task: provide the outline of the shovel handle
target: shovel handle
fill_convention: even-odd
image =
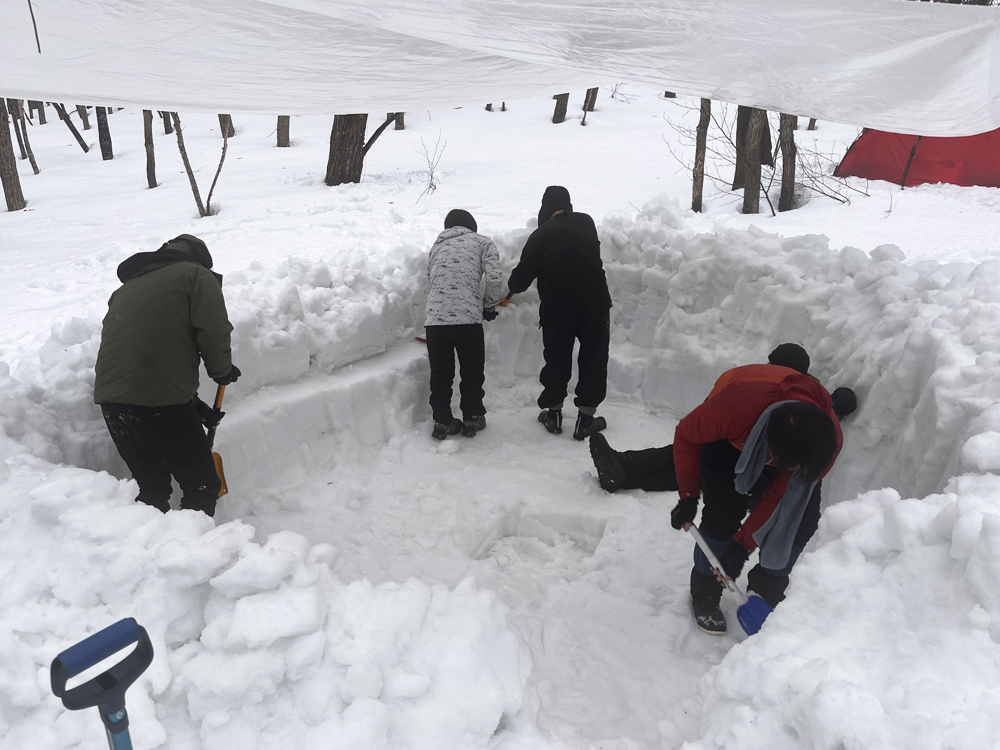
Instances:
[[[745,604],[747,600],[746,596],[726,573],[721,563],[697,528],[692,524],[689,529],[689,533],[693,536],[698,546],[706,556],[711,566],[716,569],[719,573],[725,577],[723,583],[726,588],[736,599],[739,605]]]
[[[224,385],[218,385],[213,407],[214,411],[220,411],[226,386]],[[207,435],[208,442],[210,447],[214,445],[214,439],[217,427],[215,426],[208,430]]]

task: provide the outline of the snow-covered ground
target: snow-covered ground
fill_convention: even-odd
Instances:
[[[323,183],[330,118],[292,118],[292,149],[274,148],[274,118],[238,116],[210,216],[199,220],[173,137],[156,130],[158,188],[146,190],[140,112],[119,111],[110,116],[116,159],[84,154],[59,120],[29,130],[41,175],[19,162],[28,209],[0,215],[0,425],[0,654],[0,747],[99,748],[106,743],[96,710],[69,713],[49,691],[48,666],[59,651],[123,617],[134,616],[152,636],[157,658],[127,695],[136,748],[227,748],[612,748],[996,748],[1000,734],[1000,328],[1000,190],[852,182],[868,192],[844,204],[816,197],[784,215],[741,216],[738,196],[709,189],[705,214],[690,213],[690,178],[673,154],[689,160],[692,148],[671,124],[691,124],[690,103],[622,84],[602,88],[596,111],[554,126],[549,98],[408,114],[406,131],[386,131],[368,154],[363,183],[329,189]],[[541,193],[548,184],[566,185],[577,209],[595,216],[614,302],[607,437],[618,448],[670,443],[675,419],[702,400],[720,371],[764,359],[776,343],[796,340],[812,354],[812,371],[827,387],[855,387],[862,407],[844,422],[846,449],[824,487],[826,506],[818,534],[793,574],[788,598],[754,638],[705,636],[692,625],[687,589],[692,543],[668,525],[673,493],[602,493],[585,444],[547,434],[535,421],[540,342],[533,289],[487,326],[487,429],[474,439],[430,440],[426,355],[420,343],[425,255],[449,208],[467,208],[499,246],[506,278],[533,226]],[[119,261],[186,231],[205,239],[224,278],[241,380],[229,389],[217,441],[230,489],[214,521],[192,511],[161,513],[131,501],[136,492],[90,399],[101,324]],[[180,114],[204,197],[222,151],[216,116]],[[797,131],[799,146],[840,157],[858,129],[821,122],[817,131]],[[427,190],[435,148],[437,190]]]

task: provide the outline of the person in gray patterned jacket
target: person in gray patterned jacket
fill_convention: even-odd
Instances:
[[[459,432],[471,438],[486,426],[484,399],[485,365],[485,343],[482,323],[496,318],[502,283],[498,251],[493,241],[478,233],[475,219],[468,211],[453,208],[444,219],[445,230],[438,235],[428,255],[429,288],[425,314],[426,339],[430,366],[430,403],[434,420],[433,438],[440,440]],[[459,360],[462,421],[453,417],[451,405],[456,351]],[[485,276],[485,292],[481,291],[481,281]]]

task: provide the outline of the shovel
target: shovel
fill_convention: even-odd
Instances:
[[[64,706],[72,711],[96,706],[99,710],[111,750],[133,750],[128,728],[129,722],[125,704],[125,692],[153,661],[153,648],[145,629],[132,618],[125,618],[60,653],[51,664],[51,686],[54,694],[62,700]],[[95,677],[73,688],[67,689],[67,681],[134,643],[137,644],[135,649],[117,664]]]
[[[758,595],[752,594],[748,597],[725,572],[723,567],[697,528],[692,524],[689,531],[713,568],[724,577],[723,583],[726,589],[736,601],[737,607],[737,618],[741,627],[747,635],[753,635],[759,631],[768,615],[774,610]]]
[[[216,471],[221,483],[219,498],[229,493],[224,473],[221,455],[213,451],[212,456]],[[226,386],[222,385],[218,385],[213,408],[216,413],[221,412],[221,407]],[[210,449],[213,446],[217,425],[208,430],[207,435]]]

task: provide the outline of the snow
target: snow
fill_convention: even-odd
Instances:
[[[88,748],[106,743],[96,710],[68,712],[50,692],[48,666],[60,651],[124,617],[135,617],[150,633],[157,657],[126,695],[136,749],[162,748],[615,748],[984,748],[1000,737],[1000,517],[996,509],[1000,444],[1000,278],[997,189],[851,183],[868,191],[846,205],[815,196],[794,212],[742,216],[736,196],[707,187],[705,214],[688,212],[690,177],[671,155],[692,152],[670,122],[692,123],[691,103],[627,85],[615,96],[603,88],[596,111],[554,127],[549,97],[450,109],[407,113],[407,130],[385,132],[368,154],[363,183],[330,189],[322,184],[330,122],[328,117],[293,117],[291,149],[274,149],[274,118],[238,115],[210,217],[199,220],[172,136],[156,133],[159,188],[146,190],[140,111],[122,110],[110,116],[116,159],[83,152],[58,120],[29,129],[41,175],[18,163],[28,209],[0,215],[4,273],[0,298],[0,651],[0,747]],[[486,326],[488,428],[474,439],[431,440],[426,355],[421,343],[425,255],[449,208],[466,207],[498,245],[506,279],[533,224],[541,192],[560,183],[598,224],[614,305],[607,438],[618,449],[667,444],[675,423],[729,366],[761,361],[783,340],[805,345],[821,383],[855,388],[861,408],[844,422],[845,448],[825,487],[820,529],[793,573],[788,597],[753,638],[733,629],[715,639],[694,628],[687,597],[692,542],[668,524],[674,493],[601,492],[585,443],[550,436],[535,422],[541,349],[533,288]],[[224,278],[241,380],[228,389],[217,441],[230,489],[215,518],[142,506],[92,401],[93,367],[117,263],[183,232],[204,237]],[[205,192],[221,152],[217,119],[181,113],[186,142]],[[800,147],[841,154],[858,129],[819,122],[819,130],[796,132]],[[441,143],[437,190],[427,191],[427,157]],[[203,375],[202,398],[212,398],[215,386]]]

